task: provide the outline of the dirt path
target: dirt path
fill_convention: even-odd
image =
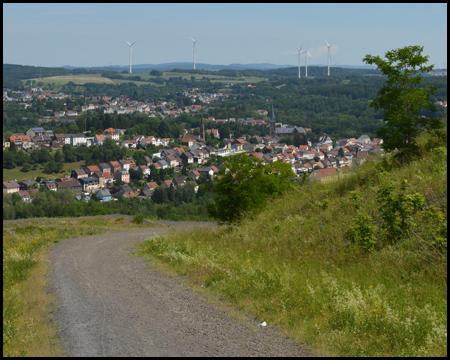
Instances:
[[[236,320],[223,310],[217,310],[200,295],[183,286],[179,280],[150,269],[143,258],[130,256],[132,245],[151,236],[177,230],[178,225],[162,228],[152,228],[83,237],[62,241],[53,248],[50,255],[52,264],[51,274],[52,288],[59,302],[53,316],[60,326],[60,333],[67,356],[310,356],[309,352],[278,333],[275,328],[258,326],[259,321],[255,319]]]

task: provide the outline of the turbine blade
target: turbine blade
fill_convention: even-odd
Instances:
[[[125,41],[130,47],[131,45],[126,39]]]
[[[134,45],[137,41],[137,40],[130,45],[130,46]]]

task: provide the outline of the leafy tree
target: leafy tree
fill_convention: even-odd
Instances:
[[[338,151],[338,156],[340,157],[344,157],[345,155],[345,154],[344,150],[341,146]]]
[[[376,96],[370,105],[384,110],[384,127],[376,130],[376,134],[384,140],[383,148],[387,151],[399,150],[401,154],[411,155],[417,153],[418,149],[416,141],[419,134],[426,130],[436,132],[442,128],[442,122],[439,118],[422,116],[421,111],[426,110],[433,112],[437,109],[430,99],[431,95],[436,93],[436,87],[428,85],[424,87],[420,86],[422,82],[422,73],[431,72],[434,65],[425,66],[430,56],[422,56],[423,47],[415,45],[401,48],[386,52],[386,59],[382,59],[378,56],[366,55],[363,61],[368,64],[375,64],[387,78],[386,82],[377,92]]]
[[[152,70],[149,74],[152,76],[163,76],[163,72],[158,70]]]
[[[246,154],[242,153],[229,158],[225,160],[224,165],[218,174],[222,177],[216,181],[212,190],[216,195],[214,203],[208,204],[208,213],[212,216],[222,221],[232,222],[240,220],[246,213],[259,211],[267,200],[284,192],[294,183],[289,180],[294,176],[290,165],[286,163],[275,162],[270,165],[264,165],[262,161],[254,157],[250,157]]]

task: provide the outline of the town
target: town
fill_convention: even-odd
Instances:
[[[157,187],[172,187],[176,189],[190,182],[197,192],[199,186],[196,182],[202,174],[208,174],[211,180],[221,167],[217,159],[245,152],[267,164],[277,161],[289,163],[294,174],[299,178],[307,175],[309,179],[325,182],[338,178],[344,169],[364,162],[370,154],[382,154],[382,139],[372,138],[363,134],[358,138],[331,139],[328,135],[320,136],[315,143],[306,136],[312,129],[283,124],[276,121],[274,107],[269,117],[268,111],[255,109],[256,118],[237,118],[219,119],[209,116],[202,120],[199,134],[193,129],[185,129],[180,139],[158,137],[153,134],[133,134],[131,139],[123,140],[126,130],[122,129],[107,128],[100,134],[88,137],[85,132],[70,134],[56,134],[51,130],[45,130],[43,125],[51,122],[75,124],[75,118],[88,112],[100,109],[106,114],[121,114],[139,112],[151,117],[175,117],[185,113],[208,112],[209,107],[204,105],[195,105],[197,98],[207,105],[229,95],[222,93],[202,93],[199,88],[192,88],[182,94],[195,104],[177,108],[171,101],[147,102],[140,102],[123,97],[93,96],[88,99],[83,99],[88,105],[82,105],[80,111],[69,109],[62,111],[46,110],[50,115],[39,119],[40,127],[31,127],[24,133],[15,133],[7,139],[3,138],[3,149],[7,150],[11,145],[18,149],[30,151],[43,148],[57,150],[68,145],[72,147],[90,147],[102,145],[108,138],[120,147],[141,150],[150,147],[154,149],[152,157],[145,155],[145,164],[137,165],[133,158],[121,159],[74,169],[66,176],[36,183],[36,179],[3,182],[3,194],[17,193],[25,201],[32,201],[34,193],[40,188],[52,191],[69,188],[80,199],[89,200],[93,195],[100,201],[105,202],[113,200],[121,195],[125,197],[138,197],[143,200],[151,198]],[[75,97],[63,93],[53,94],[31,87],[29,91],[12,91],[13,97],[8,96],[8,89],[3,90],[4,101],[14,101],[26,109],[30,107],[32,100],[54,99],[58,100]],[[247,126],[262,125],[269,128],[269,135],[251,136],[245,134],[237,138],[222,138],[219,131],[221,124],[239,122]],[[163,169],[173,169],[175,176],[171,179],[157,182],[149,181],[151,174],[151,168],[158,170]],[[141,187],[130,188],[130,170],[142,172]],[[303,145],[289,145],[279,141],[289,136],[296,137]],[[221,141],[214,147],[205,144],[205,135]],[[205,123],[209,124],[210,129],[205,129]],[[113,197],[110,190],[114,188]]]

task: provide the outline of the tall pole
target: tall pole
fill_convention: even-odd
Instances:
[[[130,75],[132,72],[132,45],[130,45]]]
[[[330,46],[328,46],[328,76],[330,76],[330,65],[331,57]]]
[[[197,42],[193,41],[193,68],[195,71],[195,49],[196,43]]]
[[[298,52],[298,78],[301,78],[300,67],[300,61],[301,53],[299,49]]]

